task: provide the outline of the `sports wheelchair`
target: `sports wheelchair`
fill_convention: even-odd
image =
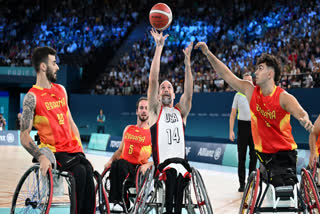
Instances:
[[[320,156],[318,162],[315,162],[313,166],[311,167],[313,168],[308,169],[309,167],[308,165],[307,169],[309,170],[312,177],[313,178],[316,185],[319,193],[320,193]]]
[[[165,182],[160,172],[159,177],[156,172],[156,167],[152,166],[149,173],[145,176],[148,176],[144,179],[135,201],[134,206],[132,213],[137,214],[142,214],[151,212],[153,209],[157,213],[164,213],[165,208]],[[182,208],[186,210],[190,214],[200,213],[203,214],[211,214],[213,213],[211,205],[204,183],[200,174],[195,168],[191,168],[191,177],[183,191]],[[192,197],[192,190],[190,184],[192,184],[193,188],[194,197]],[[196,201],[196,203],[193,202]]]
[[[260,163],[260,168],[257,169],[250,174],[242,199],[239,212],[241,214],[247,213],[246,214],[270,212],[274,213],[281,212],[308,213],[320,213],[319,196],[314,182],[309,171],[303,168],[301,171],[301,175],[300,188],[297,183],[292,185],[280,186],[275,187],[271,182],[271,171],[266,169],[264,165]],[[270,199],[265,201],[266,197]]]
[[[75,179],[70,172],[57,170],[57,165],[55,157],[49,148],[41,148],[40,152],[44,154],[51,162],[53,166],[52,169],[49,169],[46,176],[43,176],[40,171],[40,167],[39,163],[36,163],[27,170],[19,181],[14,193],[10,212],[11,214],[18,213],[39,213],[48,214],[51,207],[59,207],[61,208],[70,207],[69,209],[71,214],[76,213]],[[107,213],[107,206],[106,208],[107,200],[106,195],[103,188],[99,188],[97,191],[100,197],[98,206],[100,213]],[[63,178],[62,180],[56,179],[60,182],[66,181],[62,185],[63,190],[61,195],[56,197],[54,194],[55,189],[54,184],[56,178]],[[95,170],[94,176],[97,186],[101,187],[101,175]],[[63,194],[66,187],[68,191],[67,195]]]
[[[143,176],[141,172],[140,173],[141,167],[137,165],[135,179],[133,179],[129,176],[125,178],[123,182],[123,186],[122,190],[120,190],[122,194],[122,203],[121,203],[124,209],[124,212],[110,211],[112,213],[130,213],[132,209],[133,208],[129,206],[134,203],[137,193],[143,184],[150,173],[150,172],[149,168]],[[109,168],[105,168],[101,175],[101,177],[103,188],[106,192],[107,196],[109,199],[111,183],[110,180],[110,172],[111,167],[107,167]],[[107,201],[108,204],[106,205],[109,211],[109,202]],[[98,190],[97,186],[96,188],[96,192]],[[125,202],[129,201],[129,203]],[[98,201],[98,196],[97,199]]]

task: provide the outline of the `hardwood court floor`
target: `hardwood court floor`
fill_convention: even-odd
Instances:
[[[191,165],[199,170],[203,178],[205,184],[215,213],[230,214],[238,213],[238,210],[240,205],[242,194],[237,192],[238,186],[238,182],[237,169],[233,167],[227,167],[209,164],[206,164],[191,162]],[[1,214],[1,209],[10,208],[13,194],[16,186],[23,173],[32,165],[30,156],[25,149],[20,146],[0,146],[0,201],[0,212]],[[87,156],[97,171],[102,172],[104,163],[111,157],[111,153],[96,154],[98,152],[88,151]],[[8,213],[7,211],[2,213]]]

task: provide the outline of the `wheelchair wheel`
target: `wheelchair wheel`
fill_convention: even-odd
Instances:
[[[70,202],[70,212],[71,214],[76,213],[76,185],[75,180],[71,173],[66,173],[65,179],[68,184],[68,191]]]
[[[200,174],[196,169],[192,168],[192,182],[193,184],[196,197],[198,206],[199,209],[201,214],[211,214],[213,213],[211,204],[209,198],[207,194],[207,190],[206,189],[202,178]]]
[[[191,186],[189,182],[189,185],[185,188],[184,193],[184,201],[185,207],[187,211],[188,214],[194,214],[196,213],[195,209],[196,205],[194,204],[193,203],[191,196]]]
[[[102,181],[102,176],[96,171],[94,171],[95,190],[96,199],[95,206],[95,213],[104,214],[110,214],[109,202],[108,199],[107,194],[105,190],[104,185]],[[108,169],[107,169],[103,172],[105,176],[106,174],[106,173]]]
[[[136,179],[135,183],[136,187],[136,192],[138,193],[142,186],[149,173],[150,169],[149,168],[143,176],[141,172],[140,173],[141,167],[142,166],[140,166],[137,171],[136,174]]]
[[[137,194],[132,212],[134,214],[141,214],[148,213],[150,212],[152,208],[148,207],[147,204],[148,203],[153,202],[155,199],[156,193],[154,190],[153,176],[154,172],[154,167],[152,167],[152,169],[146,171],[145,175],[141,181],[139,181],[140,185],[139,192],[137,192]]]
[[[255,206],[259,187],[260,179],[260,170],[258,169],[255,171],[254,171],[251,173],[243,195],[239,212],[239,214],[250,214],[254,213]]]
[[[53,191],[53,182],[52,173],[50,169],[48,171],[45,177],[41,175],[40,169],[40,165],[34,165],[26,171],[20,180],[17,186],[13,196],[12,204],[10,214],[19,213],[39,213],[48,214],[51,206]]]
[[[320,197],[313,179],[310,173],[310,172],[303,168],[301,172],[301,179],[300,188],[302,196],[303,199],[306,204],[308,211],[312,214],[319,214],[320,212],[320,204],[319,199]]]
[[[103,173],[101,175],[102,184],[107,194],[108,196],[110,192],[110,177],[109,179],[110,172],[110,168],[111,170],[110,166],[109,168],[104,169]]]

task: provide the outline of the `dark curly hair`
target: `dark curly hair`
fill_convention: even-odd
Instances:
[[[48,56],[51,55],[56,55],[56,51],[53,48],[45,46],[46,47],[38,47],[34,49],[32,56],[32,64],[36,72],[39,72],[40,68],[40,64],[43,63],[41,62],[48,63]]]
[[[258,59],[256,64],[258,65],[262,63],[266,63],[267,66],[273,68],[275,73],[274,78],[275,83],[277,84],[280,78],[281,72],[281,66],[279,61],[274,55],[263,53]]]

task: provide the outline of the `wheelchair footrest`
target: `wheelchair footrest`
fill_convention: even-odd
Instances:
[[[275,187],[276,198],[280,198],[280,200],[290,200],[290,196],[292,199],[294,196],[293,190],[294,190],[293,186],[277,186],[279,187]]]

